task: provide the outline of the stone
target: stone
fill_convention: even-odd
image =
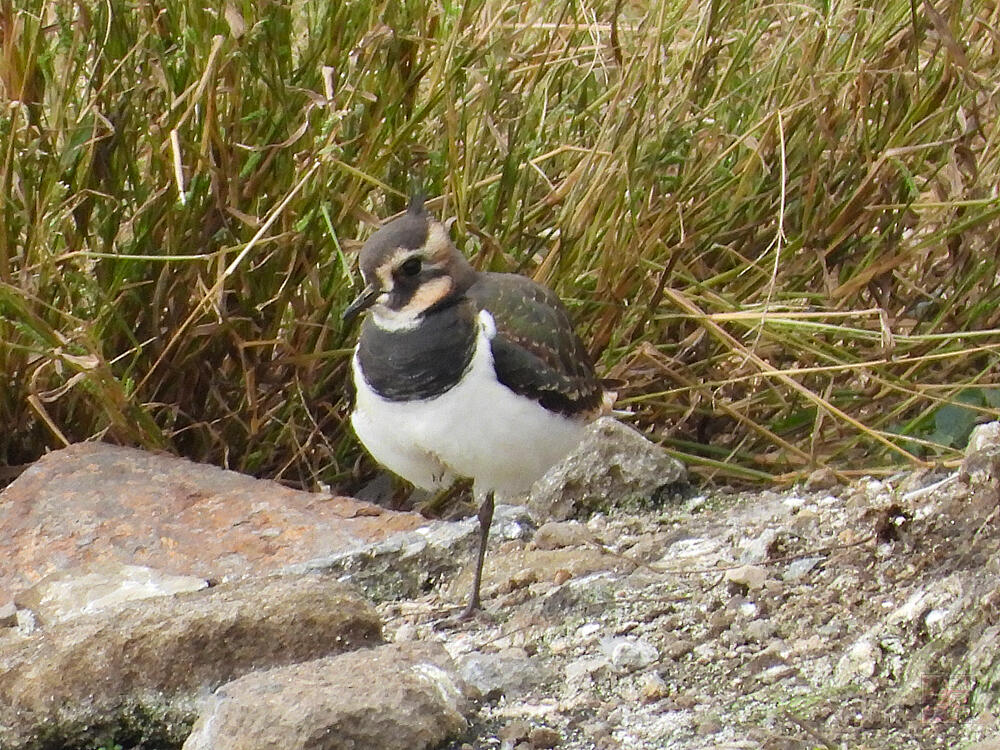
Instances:
[[[684,466],[636,430],[608,417],[604,417],[590,425],[584,438],[575,450],[534,484],[528,502],[528,507],[534,517],[540,519],[562,520],[582,516],[632,500],[648,500],[661,488],[685,479]]]
[[[175,576],[143,566],[129,565],[114,561],[88,564],[81,569],[69,569],[52,572],[17,598],[18,605],[33,611],[41,625],[63,621],[79,614],[89,614],[113,607],[127,601],[200,590],[209,586],[204,579],[192,576]]]
[[[89,441],[50,453],[33,464],[0,494],[0,600],[20,592],[56,571],[108,560],[217,581],[254,573],[273,572],[285,566],[356,548],[427,524],[417,513],[397,513],[348,498],[293,490],[272,481],[262,480],[170,456]]]
[[[993,421],[988,423],[978,425],[974,427],[968,440],[966,451],[966,455],[970,455],[977,452],[990,448],[1000,447],[1000,421]]]
[[[567,684],[572,685],[585,684],[608,668],[609,663],[607,659],[603,657],[584,656],[574,660],[568,663],[565,668],[565,680]]]
[[[429,582],[453,578],[452,587],[466,596],[471,582],[473,553],[478,543],[478,519],[472,517],[458,522],[428,522],[413,531],[402,531],[382,540],[287,567],[283,571],[292,574],[319,572],[334,575],[363,589],[365,594],[376,601],[394,600],[419,597],[425,593]],[[525,507],[502,504],[496,507],[490,536],[491,542],[529,539],[535,528]],[[490,553],[486,558],[485,577],[497,560],[503,561],[507,558]],[[453,581],[459,571],[464,571],[462,579]],[[492,583],[484,578],[484,588]]]
[[[531,658],[522,648],[510,648],[494,653],[472,652],[464,656],[459,663],[460,673],[465,682],[477,689],[485,699],[494,700],[502,696],[508,699],[518,698],[528,693],[533,689],[552,679],[552,674],[541,664],[540,660]]]
[[[558,746],[563,736],[554,729],[547,727],[534,727],[529,734],[528,739],[531,746],[539,750],[550,750]]]
[[[778,532],[772,528],[766,528],[754,539],[746,546],[740,558],[740,562],[748,564],[758,564],[766,561],[769,557],[773,546],[778,538]]]
[[[749,590],[754,591],[762,589],[767,577],[767,571],[762,567],[754,565],[744,565],[739,567],[727,570],[725,574],[725,580],[730,583],[744,587]]]
[[[807,557],[794,560],[789,563],[782,577],[785,582],[792,583],[796,583],[801,581],[820,563],[825,559],[821,557]]]
[[[0,640],[0,747],[33,748],[59,746],[85,746],[96,734],[112,735],[126,725],[152,743],[179,745],[194,716],[193,701],[197,696],[250,671],[322,657],[382,642],[380,621],[373,609],[352,589],[327,577],[315,575],[295,578],[272,576],[222,584],[205,590],[130,602],[94,614],[84,615],[38,630],[27,638]]]
[[[552,550],[566,547],[581,546],[595,543],[595,538],[587,526],[576,521],[550,521],[541,525],[535,533],[532,542],[537,549]]]
[[[627,671],[646,667],[655,662],[659,657],[658,649],[643,639],[628,636],[619,636],[615,637],[605,637],[599,640],[600,651],[606,656],[614,668],[620,671]]]
[[[220,687],[206,704],[182,750],[243,750],[247,748],[281,748],[287,750],[351,750],[355,748],[379,748],[383,750],[420,750],[434,747],[467,729],[466,716],[473,712],[472,694],[459,677],[447,653],[439,643],[410,643],[385,645],[249,674]]]
[[[644,673],[641,677],[639,683],[639,691],[641,699],[646,703],[654,702],[668,697],[670,693],[670,688],[662,676],[655,672],[651,671]]]
[[[839,481],[835,472],[828,467],[822,467],[811,472],[804,482],[804,488],[809,491],[820,491],[833,489],[839,485]]]
[[[844,654],[838,662],[834,672],[834,684],[839,687],[867,680],[875,675],[880,659],[880,652],[876,644],[869,637],[864,637],[855,642]]]
[[[765,644],[773,638],[776,632],[776,626],[770,620],[762,619],[758,619],[747,623],[743,630],[744,634],[748,641],[760,644]]]

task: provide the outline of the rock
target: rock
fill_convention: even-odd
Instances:
[[[832,489],[838,485],[839,481],[835,472],[831,469],[827,467],[822,467],[811,472],[804,482],[804,488],[809,491],[819,491]]]
[[[284,750],[378,748],[382,750],[416,750],[435,747],[467,728],[466,715],[473,711],[469,693],[444,649],[437,643],[391,644],[249,674],[219,688],[202,712],[184,746],[183,750],[238,750],[270,747]]]
[[[766,528],[752,541],[745,548],[740,558],[740,561],[747,564],[758,564],[766,561],[770,555],[770,550],[778,538],[778,532],[772,528]]]
[[[595,543],[595,538],[587,526],[575,521],[551,521],[541,525],[535,533],[532,542],[537,549],[552,550],[566,547],[581,546]]]
[[[773,638],[776,632],[776,626],[770,620],[762,619],[758,619],[747,623],[743,630],[748,641],[760,644],[765,644]]]
[[[825,559],[821,557],[808,557],[797,559],[790,562],[782,577],[785,582],[790,583],[796,583],[801,581],[820,563]]]
[[[990,448],[1000,447],[1000,420],[978,425],[973,428],[968,441],[965,455],[969,455]]]
[[[744,565],[737,568],[733,568],[726,571],[725,576],[726,581],[735,585],[744,587],[749,590],[754,591],[762,589],[766,580],[767,574],[766,570],[762,567],[754,565]]]
[[[509,722],[502,727],[498,734],[500,739],[512,746],[520,741],[528,739],[531,729],[529,723],[522,719],[516,719]]]
[[[535,518],[561,520],[584,515],[635,499],[648,500],[662,487],[682,480],[686,474],[683,465],[637,431],[611,418],[604,417],[589,425],[587,434],[576,449],[535,483],[527,505]]]
[[[652,671],[644,673],[640,679],[639,686],[640,696],[644,702],[648,703],[657,701],[667,697],[670,693],[670,689],[664,678],[655,672]]]
[[[503,696],[510,699],[524,695],[552,678],[551,673],[536,659],[532,659],[523,649],[511,648],[494,653],[472,652],[463,657],[459,663],[460,672],[465,682],[477,689],[486,699],[493,700]]]
[[[834,676],[834,684],[841,687],[854,683],[868,680],[874,676],[880,660],[880,651],[870,638],[862,638],[854,643],[841,658],[836,665]]]
[[[557,731],[548,727],[535,727],[530,732],[528,738],[530,745],[538,750],[550,750],[558,745],[563,736]]]
[[[565,680],[567,684],[572,685],[589,682],[595,676],[607,669],[609,663],[607,659],[603,657],[588,657],[590,656],[576,659],[567,664],[565,668]]]
[[[668,641],[664,650],[668,657],[676,661],[682,658],[691,652],[694,648],[696,644],[690,639],[679,637],[671,637]],[[724,629],[728,628],[730,624],[727,624]]]
[[[111,736],[124,725],[147,740],[179,745],[192,719],[194,697],[250,671],[312,659],[381,642],[380,622],[374,611],[355,591],[328,578],[316,575],[297,578],[265,577],[224,584],[206,590],[129,602],[95,614],[82,615],[37,631],[28,638],[0,641],[0,747],[25,748],[60,746],[83,746],[98,733]]]
[[[428,522],[416,530],[397,533],[383,540],[287,567],[284,572],[294,574],[321,572],[334,575],[363,589],[365,594],[376,601],[418,597],[425,593],[429,582],[452,578],[452,587],[466,595],[470,584],[472,556],[478,542],[478,519],[472,517],[459,522]],[[525,507],[502,504],[496,507],[490,538],[492,542],[526,539],[533,533],[534,526]],[[498,558],[491,553],[487,555],[484,575],[488,576]],[[459,582],[454,578],[463,568],[465,572]],[[484,580],[484,588],[491,583]]]
[[[601,651],[618,671],[625,671],[647,667],[660,657],[656,648],[645,640],[628,636],[602,638],[599,643]]]
[[[46,455],[22,473],[18,479],[0,493],[0,599],[18,593],[52,572],[106,560],[214,580],[276,570],[287,565],[355,548],[427,524],[419,514],[391,512],[353,499],[292,490],[278,484],[169,456],[99,443],[81,443]]]
[[[200,590],[208,586],[207,580],[191,576],[175,576],[143,566],[127,565],[114,561],[90,564],[79,570],[69,569],[54,572],[17,597],[18,604],[33,611],[42,625],[63,621],[79,614],[89,614],[113,607],[126,601]]]

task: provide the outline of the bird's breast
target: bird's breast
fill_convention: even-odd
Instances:
[[[477,327],[474,311],[461,305],[454,305],[448,308],[423,317],[418,325],[411,328],[393,330],[381,328],[370,316],[364,323],[357,348],[357,361],[366,384],[378,395],[389,401],[407,401],[433,398],[445,392],[457,384],[470,365],[476,345]]]

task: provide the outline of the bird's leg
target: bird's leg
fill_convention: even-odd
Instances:
[[[482,575],[489,533],[493,518],[494,510],[494,491],[489,491],[481,503],[478,511],[479,531],[479,544],[471,594],[468,605],[458,618],[463,620],[471,617],[481,608],[480,591]]]

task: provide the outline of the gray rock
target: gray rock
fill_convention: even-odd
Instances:
[[[745,548],[741,556],[740,561],[748,564],[758,564],[767,560],[770,554],[770,550],[772,546],[778,538],[778,532],[772,528],[766,528],[752,541]]]
[[[796,583],[801,581],[820,563],[825,559],[821,557],[808,557],[798,559],[791,562],[786,569],[782,577],[785,582],[792,583]]]
[[[655,662],[659,657],[659,653],[655,647],[643,639],[627,636],[603,637],[599,643],[601,651],[618,671],[626,671],[645,667]]]
[[[381,642],[381,626],[375,611],[354,591],[327,578],[313,575],[299,578],[271,577],[229,583],[201,591],[131,602],[92,615],[82,615],[40,630],[26,638],[0,641],[0,747],[24,750],[58,746],[92,746],[95,735],[111,736],[124,725],[151,742],[179,745],[194,716],[194,697],[250,671],[321,657]]]
[[[758,619],[747,623],[743,630],[744,634],[748,641],[760,644],[766,643],[772,639],[776,632],[776,626],[770,620],[764,619]]]
[[[473,705],[468,691],[443,648],[437,643],[409,643],[387,645],[250,674],[222,686],[209,701],[184,745],[184,750],[243,750],[247,748],[268,748],[324,750],[375,748],[382,750],[418,750],[437,746],[444,740],[465,730]]]
[[[88,614],[114,607],[127,601],[200,590],[208,586],[208,582],[199,577],[174,575],[143,566],[129,565],[111,560],[74,569],[61,570],[48,575],[27,591],[17,596],[17,604],[34,612],[40,624],[51,624],[69,619],[80,614]]]
[[[601,657],[585,656],[574,660],[568,663],[565,668],[565,680],[567,684],[574,685],[585,684],[589,682],[595,677],[607,670],[609,663],[607,658]]]
[[[527,504],[535,518],[561,520],[586,514],[635,499],[648,500],[658,489],[681,480],[686,476],[683,465],[637,431],[611,418],[605,417],[593,423],[578,447],[534,484]]]
[[[513,648],[494,653],[473,652],[463,657],[460,662],[460,671],[464,680],[479,691],[486,699],[495,699],[504,696],[509,699],[522,696],[551,679],[552,675],[542,664],[540,660],[530,658],[523,649]]]
[[[290,566],[282,572],[294,575],[313,572],[335,575],[342,581],[359,587],[376,602],[420,597],[426,590],[428,582],[453,577],[471,562],[473,552],[478,543],[478,520],[473,517],[458,522],[431,522],[415,531],[399,532],[380,542],[358,546],[348,551]],[[534,525],[525,507],[502,504],[496,507],[490,537],[491,543],[529,538],[534,530]]]
[[[839,687],[858,683],[872,678],[875,674],[881,659],[881,652],[877,646],[870,637],[863,637],[850,646],[837,663],[834,674],[834,684]]]
[[[990,448],[1000,447],[1000,420],[975,426],[971,433],[967,444],[966,455],[967,455]]]

